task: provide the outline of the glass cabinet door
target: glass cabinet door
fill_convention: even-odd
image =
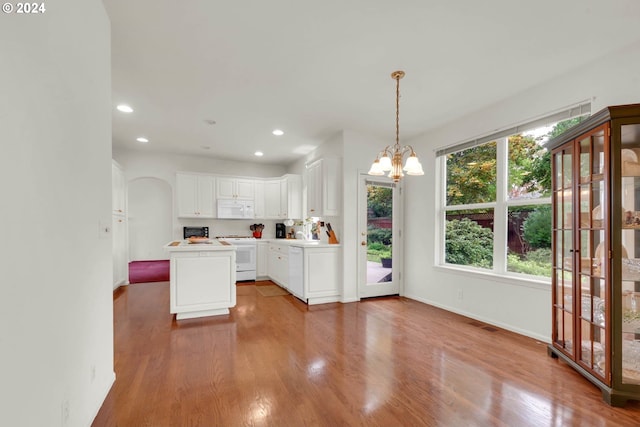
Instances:
[[[618,248],[621,258],[621,270],[622,278],[620,299],[622,307],[619,312],[621,317],[621,350],[622,384],[640,384],[640,214],[640,124],[621,125],[621,148],[620,153],[621,175],[621,198],[623,215],[620,240],[622,247]]]
[[[573,254],[574,250],[573,241],[573,176],[574,172],[573,161],[573,143],[562,146],[553,152],[552,168],[553,178],[553,197],[555,198],[553,218],[553,273],[552,277],[553,289],[553,313],[552,338],[555,346],[570,355],[574,353],[573,304],[573,279],[574,263]]]
[[[605,129],[601,127],[582,137],[576,142],[579,152],[579,180],[577,184],[579,209],[577,221],[576,248],[575,256],[579,265],[576,276],[577,280],[575,310],[577,316],[576,329],[580,344],[577,348],[576,361],[597,376],[605,383],[609,383],[609,360],[608,353],[609,343],[607,332],[608,295],[606,278],[609,269],[608,244],[605,233],[608,211],[606,200],[604,176],[608,172],[605,149]]]

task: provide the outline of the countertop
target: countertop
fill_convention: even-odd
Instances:
[[[334,247],[336,248],[341,247],[341,244],[330,244],[326,242],[315,240],[289,239],[282,239],[269,238],[265,239],[257,239],[257,242],[262,242],[282,244],[284,245],[300,247]]]
[[[183,252],[192,251],[233,251],[237,249],[237,247],[233,245],[228,244],[224,244],[215,239],[211,239],[208,243],[190,243],[185,240],[172,241],[163,246],[164,249],[170,252],[177,251]]]

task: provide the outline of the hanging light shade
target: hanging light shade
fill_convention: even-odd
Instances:
[[[368,173],[369,175],[380,176],[389,171],[388,175],[394,182],[398,182],[404,175],[403,170],[409,175],[425,175],[416,153],[411,146],[400,146],[399,141],[399,80],[405,76],[404,71],[395,71],[390,75],[396,82],[396,139],[395,144],[385,147],[378,155],[372,165]],[[404,168],[402,166],[404,154],[409,153]]]

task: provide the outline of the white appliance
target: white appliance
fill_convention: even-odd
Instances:
[[[304,295],[304,280],[303,276],[304,272],[304,264],[303,249],[299,247],[289,247],[289,278],[288,289],[293,295],[306,302]]]
[[[224,241],[237,247],[236,252],[236,281],[256,281],[256,260],[257,242],[255,238],[246,236],[219,236],[218,240]]]
[[[254,202],[252,201],[235,200],[227,199],[218,199],[217,204],[217,217],[220,219],[253,219],[255,215],[254,212]]]

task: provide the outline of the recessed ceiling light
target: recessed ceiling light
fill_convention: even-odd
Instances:
[[[280,136],[284,134],[284,132],[283,131],[279,129],[276,129],[272,131],[272,134],[278,136]]]
[[[139,142],[143,143],[147,143],[150,141],[147,138],[143,137],[138,137],[136,140]]]
[[[117,108],[118,110],[125,113],[129,113],[133,112],[133,110],[129,105],[123,104],[121,104],[117,106]]]
[[[257,151],[253,154],[256,156],[260,157],[264,155],[264,153],[260,151]]]

